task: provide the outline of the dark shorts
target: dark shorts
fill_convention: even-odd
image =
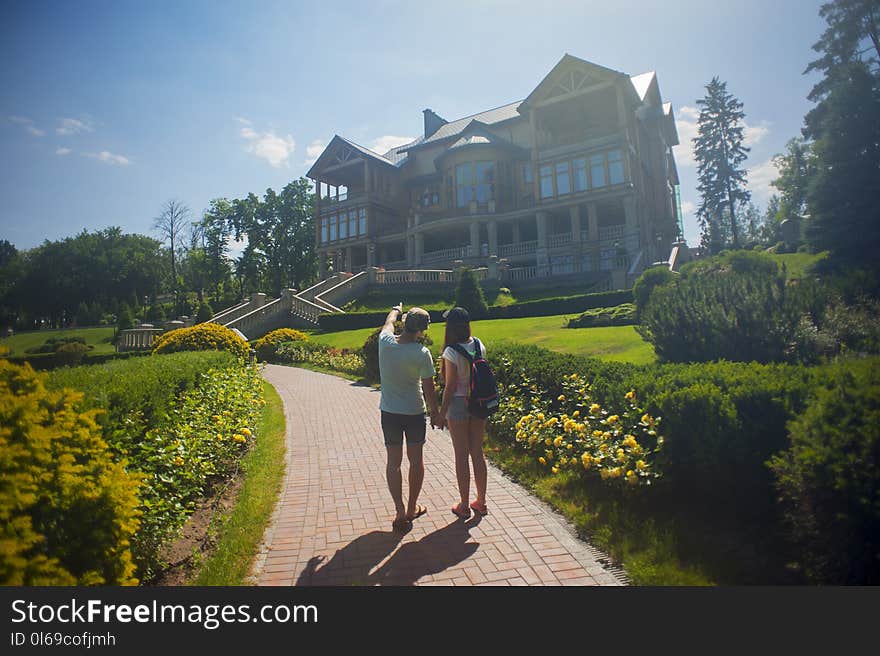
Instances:
[[[403,442],[403,436],[406,435],[406,441],[408,445],[424,444],[426,440],[426,418],[424,414],[410,415],[392,413],[381,411],[381,423],[386,446],[401,446]]]

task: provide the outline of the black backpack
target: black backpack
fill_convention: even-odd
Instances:
[[[459,344],[452,344],[451,347],[466,358],[471,365],[468,401],[468,408],[471,414],[479,418],[487,418],[498,410],[499,400],[497,383],[494,375],[488,363],[482,356],[482,347],[478,339],[474,337],[475,351],[473,356]]]

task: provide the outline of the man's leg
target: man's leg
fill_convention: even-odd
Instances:
[[[402,498],[402,477],[400,468],[401,468],[403,449],[402,445],[386,445],[387,454],[386,475],[388,487],[395,505],[396,513],[395,522],[404,520],[406,515],[405,508]]]
[[[409,484],[409,494],[406,509],[406,518],[413,518],[416,514],[417,502],[422,486],[424,478],[423,443],[412,444],[407,443],[407,455],[409,463],[409,472],[408,476]]]

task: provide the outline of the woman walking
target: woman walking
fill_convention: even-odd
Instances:
[[[482,516],[488,513],[486,502],[487,468],[483,450],[483,443],[486,419],[473,416],[468,409],[468,399],[470,387],[471,361],[475,356],[485,358],[486,352],[485,346],[471,335],[469,314],[464,308],[456,307],[444,313],[446,324],[444,346],[441,356],[441,375],[445,383],[442,405],[439,414],[449,428],[454,448],[456,476],[460,495],[460,502],[451,508],[453,513],[463,519],[469,518],[472,510]],[[470,466],[472,462],[477,498],[470,504]],[[471,359],[464,355],[461,350],[467,352]]]

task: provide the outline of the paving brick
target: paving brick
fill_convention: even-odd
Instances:
[[[287,468],[281,494],[252,569],[254,580],[264,586],[315,585],[619,585],[619,581],[601,567],[585,544],[560,530],[560,518],[490,465],[488,499],[490,515],[462,522],[449,511],[458,499],[451,442],[447,432],[429,430],[424,452],[426,476],[419,502],[429,507],[428,513],[415,521],[406,535],[390,530],[395,510],[385,483],[385,455],[381,436],[378,391],[336,377],[291,367],[267,365],[263,376],[274,385],[283,401],[287,426]],[[408,460],[404,454],[402,469],[404,498],[407,491]]]

